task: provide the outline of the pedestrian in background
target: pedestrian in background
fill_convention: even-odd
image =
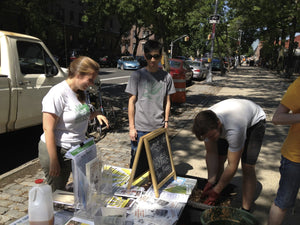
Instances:
[[[203,190],[201,197],[204,201],[204,204],[215,205],[222,191],[230,182],[237,170],[241,158],[242,163],[243,181],[243,193],[242,210],[250,211],[256,188],[256,177],[255,166],[262,144],[265,131],[265,122],[266,116],[262,108],[250,100],[242,99],[227,99],[214,105],[207,110],[202,111],[195,116],[193,127],[193,132],[200,141],[204,141],[206,152],[206,160],[208,175],[208,181]],[[227,165],[224,170],[224,164],[227,159]]]
[[[71,160],[64,157],[65,153],[71,148],[81,143],[85,140],[88,123],[88,120],[97,117],[101,125],[104,122],[108,127],[108,122],[107,118],[96,111],[91,114],[89,106],[85,102],[85,90],[94,83],[94,81],[98,75],[100,67],[98,63],[88,57],[80,57],[71,62],[68,73],[68,78],[60,83],[52,87],[43,99],[42,103],[43,121],[43,129],[44,133],[41,135],[41,139],[39,143],[39,159],[48,184],[51,185],[53,193],[57,189],[64,190],[72,170],[71,165]]]
[[[132,168],[136,151],[140,137],[156,129],[163,127],[167,128],[171,104],[170,95],[176,92],[171,74],[159,68],[159,62],[161,61],[162,53],[162,44],[155,40],[148,40],[144,46],[144,55],[147,62],[147,66],[134,72],[131,76],[126,87],[125,92],[129,94],[128,107],[129,129],[129,134],[131,142],[131,153],[130,168]]]
[[[288,209],[294,207],[300,185],[300,112],[300,78],[298,78],[289,86],[273,116],[272,121],[275,125],[290,125],[290,129],[281,149],[281,164],[279,169],[281,177],[280,176],[279,186],[275,200],[270,209],[269,216],[268,225],[281,225]]]

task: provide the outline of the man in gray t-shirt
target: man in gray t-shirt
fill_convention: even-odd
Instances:
[[[162,46],[158,41],[150,40],[144,44],[144,55],[147,61],[147,66],[134,72],[131,76],[126,87],[125,92],[129,94],[128,108],[129,128],[129,133],[131,141],[131,156],[130,167],[131,169],[134,159],[135,153],[137,149],[139,138],[144,135],[156,129],[163,127],[168,128],[168,121],[171,105],[170,95],[176,92],[172,78],[170,74],[160,69],[158,65],[161,59]]]

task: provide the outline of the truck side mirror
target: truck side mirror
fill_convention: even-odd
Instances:
[[[58,70],[56,66],[55,65],[51,65],[53,66],[47,67],[47,70],[46,77],[51,77],[55,76],[58,72]]]

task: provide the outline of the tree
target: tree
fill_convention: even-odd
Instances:
[[[256,37],[257,37],[264,42],[261,57],[268,61],[271,68],[277,69],[278,71],[284,69],[288,77],[291,74],[293,53],[294,39],[295,33],[300,31],[299,21],[300,11],[300,2],[297,0],[276,0],[272,1],[264,0],[258,0],[254,1],[246,0],[230,0],[229,3],[230,8],[234,9],[237,16],[243,16],[245,19],[245,27],[247,30],[251,29],[255,31]],[[283,59],[283,53],[286,37],[290,37],[288,54],[285,66],[282,65]]]
[[[30,0],[32,1],[24,0],[17,0],[13,1],[5,0],[1,0],[1,9],[10,9],[17,12],[22,12],[17,15],[19,24],[22,30],[17,31],[23,33],[38,37],[45,42],[48,47],[52,48],[55,46],[59,46],[63,40],[63,32],[59,24],[60,24],[55,18],[53,11],[51,11],[51,6],[55,4],[58,0],[54,0],[47,4],[42,0]],[[55,33],[55,39],[52,38]]]

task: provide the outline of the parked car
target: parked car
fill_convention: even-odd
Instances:
[[[209,66],[208,58],[206,57],[202,57],[200,60],[204,66],[208,68]]]
[[[147,66],[147,62],[144,56],[136,56],[137,61],[140,63],[140,67],[144,67]]]
[[[60,66],[64,67],[68,67],[71,62],[75,59],[82,55],[84,55],[83,50],[79,49],[70,49],[72,50],[68,51],[67,55],[64,53],[63,53],[58,56],[57,57],[58,62]]]
[[[175,56],[172,58],[177,59],[188,60],[188,57],[184,56]]]
[[[83,51],[80,49],[72,49],[70,52],[70,62],[71,62],[75,59],[82,55],[83,55]]]
[[[221,69],[221,60],[218,58],[213,58],[212,61],[212,71],[220,71]]]
[[[104,56],[99,58],[99,63],[101,67],[115,67],[117,63],[117,59],[113,58],[115,57],[109,56]]]
[[[122,56],[117,62],[117,68],[120,69],[124,70],[125,69],[130,69],[135,70],[140,68],[140,64],[136,59],[135,60],[133,56]]]
[[[208,68],[201,63],[203,62],[199,61],[187,60],[186,63],[192,68],[193,72],[193,77],[194,79],[198,79],[202,80],[205,79],[208,73]]]
[[[185,60],[180,59],[176,59],[172,58],[173,59],[169,59],[170,67],[170,73],[173,78],[174,76],[174,74],[185,74],[186,84],[190,84],[192,83],[193,73],[192,69],[190,67],[185,61]]]
[[[224,65],[227,69],[228,66],[229,68],[233,66],[234,66],[235,61],[234,57],[224,57],[223,60]]]

